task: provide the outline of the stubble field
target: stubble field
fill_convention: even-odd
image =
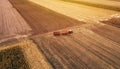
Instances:
[[[13,69],[15,68],[20,69],[119,69],[120,67],[120,50],[119,52],[120,46],[120,32],[119,23],[120,23],[119,19],[110,19],[108,17],[114,14],[119,14],[119,11],[110,10],[106,9],[98,8],[91,6],[89,6],[78,4],[55,0],[51,1],[47,0],[42,0],[38,3],[37,4],[38,0],[36,0],[36,3],[31,2],[32,0],[1,0],[0,3],[0,12],[0,37],[0,50],[0,63],[0,69],[4,69],[8,68]],[[74,32],[71,34],[58,36],[54,36],[52,32],[59,30],[63,30],[66,29],[70,29]],[[101,18],[107,18],[109,19],[108,21],[104,20],[100,22]],[[74,12],[68,11],[72,9],[72,10]]]

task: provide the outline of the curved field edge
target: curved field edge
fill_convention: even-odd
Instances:
[[[118,6],[109,5],[98,3],[89,2],[85,1],[81,1],[69,0],[60,0],[62,1],[75,3],[80,4],[82,4],[95,7],[106,9],[117,11],[120,11],[120,7]]]
[[[13,68],[22,69],[39,69],[37,68],[46,69],[52,69],[52,68],[49,63],[48,64],[46,58],[41,54],[43,53],[40,53],[36,46],[32,41],[28,40],[25,40],[19,43],[14,44],[9,46],[10,45],[6,46],[2,46],[0,49],[0,63],[1,61],[0,65],[0,69],[5,69],[9,67],[13,69]]]

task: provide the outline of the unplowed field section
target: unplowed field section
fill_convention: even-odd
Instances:
[[[99,25],[98,24],[94,25],[82,26],[71,28],[74,32],[73,34],[66,36],[60,36],[56,37],[52,35],[52,33],[42,35],[34,37],[33,39],[38,45],[40,51],[45,55],[47,59],[53,67],[55,69],[119,69],[120,67],[120,33],[119,28],[114,27],[109,25]],[[112,30],[112,34],[111,32]]]
[[[13,9],[13,7],[9,2],[8,0],[0,0],[0,40],[6,38],[17,35],[18,34],[28,34],[31,30],[31,29],[27,24],[26,22],[16,10],[14,7]]]
[[[45,33],[47,32],[56,30],[72,26],[83,24],[83,22],[80,22],[78,21],[63,15],[50,10],[46,8],[45,8],[33,3],[26,0],[9,0],[12,4],[19,12],[24,18],[27,22],[32,28],[35,34],[36,33]]]

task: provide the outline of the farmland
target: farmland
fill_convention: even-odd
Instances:
[[[31,0],[0,0],[0,69],[119,69],[120,67],[120,17],[120,13],[119,9],[115,11],[116,7],[120,7],[116,4],[119,2],[117,1],[103,0],[106,1],[110,1],[107,3],[103,3],[98,0],[96,3],[97,4],[102,7],[95,6],[93,3],[95,1],[94,0],[90,2],[86,0],[87,2],[81,4],[80,1],[83,1],[81,0]],[[53,35],[53,32],[57,31],[61,31],[59,30],[72,30],[73,33],[64,35],[61,35],[57,36]],[[110,7],[104,8],[101,4],[105,4],[105,6],[109,6]],[[117,6],[111,7],[112,6],[113,6],[114,3]],[[73,2],[73,1],[77,1],[78,2]],[[88,4],[88,3],[92,3],[92,4]]]
[[[39,47],[39,48],[44,54],[47,58],[50,63],[52,64],[55,69],[77,69],[81,68],[82,69],[86,68],[95,69],[99,68],[100,69],[104,68],[106,69],[119,68],[119,62],[120,64],[119,56],[120,58],[119,51],[119,40],[120,38],[115,38],[120,35],[120,33],[118,33],[118,31],[115,31],[119,28],[113,28],[111,26],[107,25],[88,25],[89,26],[84,25],[85,26],[74,27],[74,28],[72,27],[73,32],[74,30],[74,34],[68,36],[64,36],[58,37],[52,36],[52,33],[42,35],[38,36],[37,36],[33,38],[36,44],[37,43]],[[114,32],[110,34],[111,30],[114,31]],[[112,29],[108,29],[108,28],[112,28]],[[114,36],[115,34],[116,36]],[[107,26],[107,29],[106,27]],[[117,32],[117,35],[116,34]]]
[[[103,1],[99,0],[96,0],[98,1],[94,0],[90,1],[91,0],[83,0],[85,1],[81,0],[63,0],[63,1],[75,3],[80,4],[84,4],[90,6],[92,6],[100,8],[107,9],[111,10],[120,11],[120,7],[119,2],[116,2],[114,0],[112,1],[106,0],[101,0]],[[114,1],[114,3],[112,3],[113,1]]]
[[[43,7],[30,2],[24,0],[20,1],[16,1],[10,0],[14,7],[16,7],[16,8],[21,14],[25,19],[31,27],[36,35],[36,33],[44,33],[60,29],[68,27],[77,25],[84,24],[84,22],[81,22],[79,21],[66,16],[61,15],[63,14],[56,13],[48,9]],[[30,11],[32,12],[29,12]]]
[[[29,34],[30,33],[32,29],[31,29],[29,25],[28,27],[28,24],[26,22],[16,10],[17,9],[13,8],[11,4],[6,0],[0,0],[0,36],[3,36],[1,37],[0,38],[0,43],[2,38],[4,41],[8,39],[12,39],[10,38],[13,37],[17,35],[18,34]]]
[[[38,67],[44,69],[51,69],[51,66],[48,64],[43,56],[36,47],[36,46],[32,41],[28,40],[24,40],[18,43],[15,43],[11,45],[5,46],[6,45],[2,45],[6,47],[4,47],[0,48],[0,56],[1,54],[0,59],[1,59],[0,62],[1,62],[0,64],[0,68],[3,69],[8,69],[6,68],[15,69],[13,68],[18,69],[37,69]],[[36,57],[35,59],[33,58]]]
[[[30,1],[38,4],[45,7],[50,9],[59,13],[61,13],[72,18],[76,19],[80,21],[83,21],[87,23],[94,23],[99,20],[101,19],[108,18],[111,16],[109,15],[120,14],[120,12],[106,9],[103,9],[91,6],[87,6],[83,4],[80,4],[72,3],[68,1],[68,2],[61,0],[51,0],[53,1],[47,0],[40,0],[42,1],[36,0],[30,0]]]

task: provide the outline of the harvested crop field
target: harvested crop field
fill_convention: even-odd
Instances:
[[[37,36],[33,38],[34,42],[38,45],[40,51],[45,55],[47,59],[53,67],[55,69],[119,69],[120,67],[120,53],[119,49],[120,43],[120,38],[118,38],[120,34],[120,29],[109,25],[100,24],[97,24],[93,25],[86,25],[74,27],[71,27],[71,28],[74,32],[73,34],[66,36],[53,36],[52,33],[45,34],[38,36]],[[110,32],[113,31],[112,33]]]
[[[0,44],[1,49],[0,47],[0,69],[35,69],[39,68],[44,69],[52,69],[51,65],[48,63],[47,62],[45,58],[42,54],[43,53],[40,53],[38,49],[37,48],[37,47],[32,41],[28,40],[24,40],[24,41],[17,43],[11,44],[13,45],[9,45],[5,46],[7,45],[3,45],[1,46]]]
[[[94,0],[93,1],[87,0],[61,0],[64,1],[74,3],[80,4],[84,4],[90,6],[101,8],[106,9],[118,11],[120,11],[120,7],[119,2],[115,2],[113,3],[112,1],[106,0],[100,1],[102,0],[96,0],[98,1]]]
[[[96,21],[99,21],[97,20],[107,18],[111,15],[116,14],[120,14],[120,12],[112,10],[100,8],[86,5],[84,4],[80,4],[71,2],[67,2],[62,0],[28,0],[35,3],[36,3],[41,6],[43,6],[57,12],[65,15],[78,20],[81,21],[83,21],[87,23],[96,23]],[[101,2],[101,0],[97,1],[99,0],[96,1]],[[105,1],[106,5],[108,2],[106,3]]]
[[[60,29],[72,26],[84,24],[86,23],[82,22],[79,21],[66,16],[55,12],[51,10],[38,5],[34,3],[30,2],[26,0],[9,0],[13,5],[19,12],[31,27],[33,30],[33,31],[35,34],[40,33],[44,33]]]
[[[7,0],[0,0],[0,36],[3,36],[1,37],[0,38],[0,43],[2,38],[3,39],[4,39],[13,37],[18,34],[29,34],[31,31],[31,29],[26,22],[16,10],[14,7],[13,9],[13,7],[9,1]]]
[[[111,18],[107,21],[97,21],[99,20],[103,20],[100,18],[110,17],[110,15],[117,14],[119,15],[120,12],[112,10],[104,9],[86,5],[82,5],[74,3],[69,2],[65,2],[61,0],[8,0],[0,0],[0,54],[0,69],[119,69],[120,67],[120,39],[119,16],[117,16],[117,19]],[[54,33],[57,32],[61,34],[56,36],[55,37]],[[80,21],[82,17],[85,21],[86,22]],[[73,33],[67,33],[65,32],[69,32],[70,31]]]

